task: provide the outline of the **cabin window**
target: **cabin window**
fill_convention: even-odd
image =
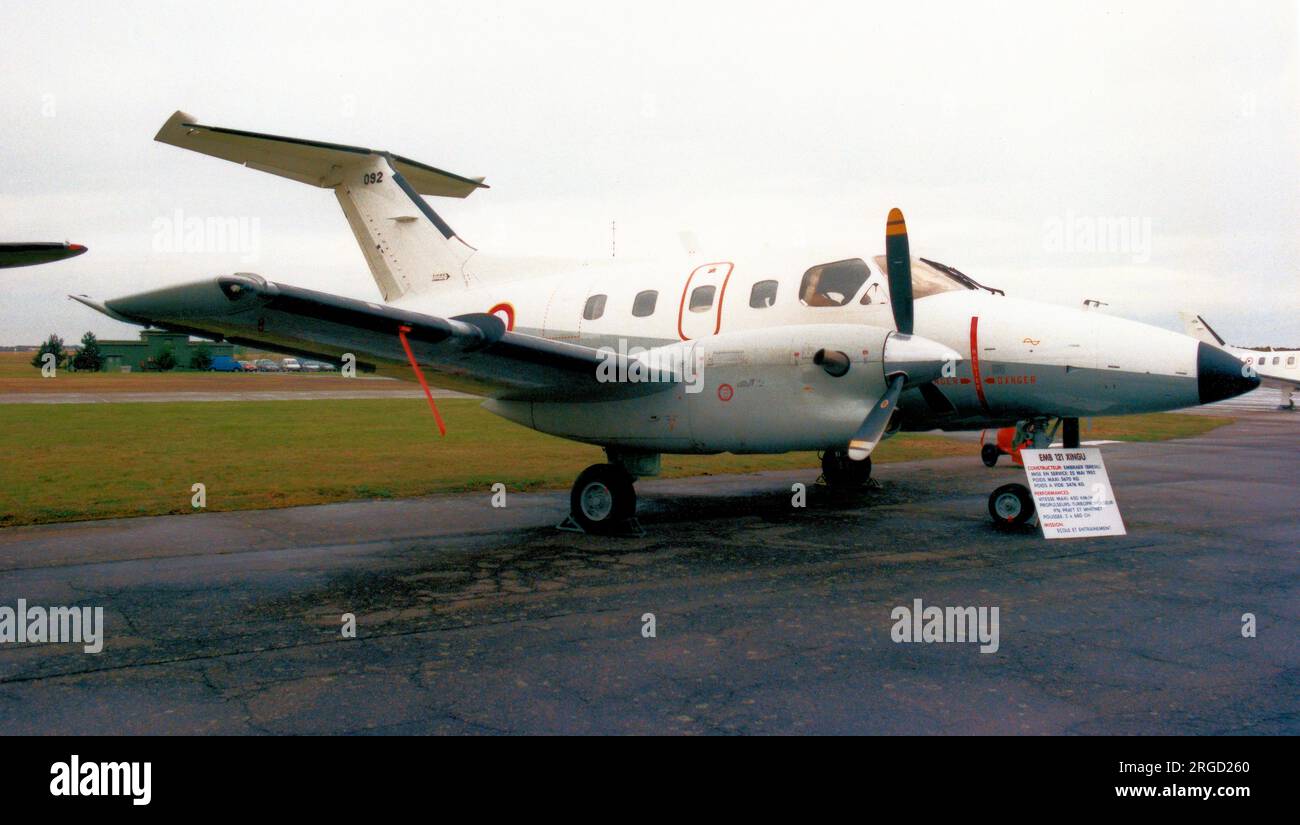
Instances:
[[[862,297],[859,302],[862,305],[870,305],[876,302],[883,301],[879,282],[871,282],[864,291]]]
[[[765,308],[773,306],[776,298],[778,287],[778,280],[764,280],[755,283],[751,289],[749,304],[750,308]]]
[[[1296,362],[1295,356],[1289,356],[1287,359],[1287,366],[1294,366]]]
[[[587,300],[584,308],[582,317],[586,320],[595,320],[601,317],[604,313],[607,296],[604,294],[591,295]]]
[[[632,309],[633,316],[638,317],[646,317],[652,315],[656,308],[658,291],[652,290],[648,290],[638,293],[635,298]]]
[[[1272,362],[1273,365],[1279,365],[1280,363],[1280,357],[1278,356],[1274,356]]]
[[[862,259],[850,259],[842,261],[816,266],[806,271],[800,287],[800,300],[805,306],[820,307],[842,306],[851,301],[870,275],[870,270]]]
[[[688,309],[693,312],[705,312],[711,309],[716,291],[716,286],[712,285],[702,285],[693,290],[689,300]]]

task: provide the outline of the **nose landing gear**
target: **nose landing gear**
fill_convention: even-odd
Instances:
[[[1019,448],[1044,448],[1050,446],[1058,428],[1061,432],[1063,448],[1078,448],[1080,444],[1079,421],[1077,417],[1058,418],[1055,424],[1046,418],[1021,421],[1014,429],[1011,441]],[[1035,507],[1030,489],[1023,484],[1014,483],[1003,485],[995,489],[988,498],[988,511],[994,523],[1000,526],[1017,526],[1029,523],[1035,514]],[[981,450],[981,457],[986,466],[994,467],[1003,451],[997,444],[984,443]],[[1015,463],[1020,464],[1019,456],[1013,453]]]
[[[1000,486],[991,493],[988,500],[989,513],[995,523],[1001,526],[1018,526],[1026,523],[1034,516],[1035,508],[1031,493],[1026,486],[1018,483],[1013,483]]]

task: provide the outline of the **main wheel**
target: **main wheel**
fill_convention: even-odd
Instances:
[[[571,491],[571,516],[586,532],[597,533],[607,532],[634,514],[636,509],[636,497],[632,477],[619,466],[610,463],[590,466],[580,474]]]
[[[1023,525],[1033,516],[1035,509],[1032,496],[1028,488],[1021,484],[1013,483],[1000,486],[991,493],[988,500],[988,510],[993,520],[1000,525]]]
[[[992,468],[996,465],[1001,453],[996,445],[989,443],[983,445],[981,449],[981,458],[985,466]]]
[[[826,452],[822,457],[822,467],[823,475],[828,485],[835,489],[849,489],[861,487],[867,484],[871,476],[872,464],[870,457],[858,461],[850,460],[846,454],[837,452]]]

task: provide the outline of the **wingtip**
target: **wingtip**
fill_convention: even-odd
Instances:
[[[154,141],[169,143],[174,142],[168,138],[174,138],[184,125],[196,123],[196,118],[182,110],[178,109],[167,119],[154,136]]]
[[[69,294],[68,297],[73,300],[111,318],[125,323],[138,324],[139,322],[118,313],[106,306],[104,303],[91,298],[85,295],[75,295]]]

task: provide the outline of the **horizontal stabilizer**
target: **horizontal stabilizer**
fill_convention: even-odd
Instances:
[[[402,174],[416,192],[423,195],[463,198],[480,188],[489,188],[482,177],[472,178],[459,175],[394,154],[362,147],[299,139],[198,124],[191,115],[178,111],[168,119],[155,136],[156,141],[220,158],[259,170],[323,188],[334,188],[343,182],[343,170],[370,155],[386,157],[396,171]]]

